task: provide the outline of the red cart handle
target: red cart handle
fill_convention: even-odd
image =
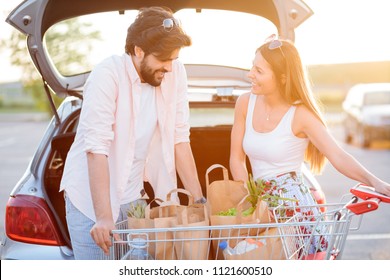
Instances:
[[[390,197],[377,192],[373,188],[363,184],[359,184],[350,190],[350,192],[364,201],[348,205],[347,208],[354,213],[358,215],[372,211],[376,210],[380,202],[390,203]]]
[[[372,198],[376,198],[380,200],[381,202],[390,203],[390,197],[383,194],[379,193],[374,190],[374,188],[368,186],[360,183],[350,190],[351,193],[364,200],[367,200]]]

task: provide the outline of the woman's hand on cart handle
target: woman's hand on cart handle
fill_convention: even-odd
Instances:
[[[375,211],[378,207],[380,202],[390,203],[390,197],[375,191],[375,189],[371,187],[367,186],[363,184],[359,184],[350,190],[350,192],[363,201],[356,202],[348,205],[347,208],[352,212],[357,215],[363,214],[368,212]]]
[[[350,190],[350,192],[361,199],[366,200],[375,198],[380,200],[380,202],[390,203],[390,196],[385,195],[378,192],[373,188],[366,185],[360,183]]]

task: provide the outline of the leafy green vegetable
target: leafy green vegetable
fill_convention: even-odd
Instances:
[[[274,207],[279,206],[280,200],[287,201],[292,201],[297,202],[297,199],[287,198],[276,195],[271,195],[270,193],[273,189],[277,187],[277,183],[273,180],[267,181],[260,179],[255,182],[251,174],[249,174],[249,179],[247,183],[247,186],[249,194],[247,200],[252,206],[243,212],[243,216],[247,216],[252,214],[256,208],[259,199],[266,202],[269,207]]]
[[[145,218],[145,210],[146,204],[142,203],[137,203],[136,205],[132,204],[131,203],[130,208],[127,212],[127,214],[129,217],[136,218]]]
[[[257,206],[259,199],[266,202],[269,207],[275,207],[279,205],[281,200],[284,201],[290,201],[297,202],[297,199],[287,198],[277,195],[270,195],[271,191],[277,188],[277,184],[274,180],[268,181],[262,180],[260,179],[256,181],[253,178],[251,174],[249,174],[249,179],[247,183],[247,187],[249,194],[247,200],[251,206],[247,209],[243,210],[241,213],[243,217],[249,216],[253,214]],[[216,215],[223,216],[237,216],[237,208],[231,208],[225,211],[221,211]]]
[[[242,216],[247,217],[245,216],[250,216],[255,211],[256,207],[251,206],[251,207],[243,211],[242,212]]]
[[[236,216],[237,214],[237,209],[235,208],[231,208],[225,211],[221,211],[217,213],[217,215],[222,216]]]

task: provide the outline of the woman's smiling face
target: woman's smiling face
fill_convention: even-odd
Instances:
[[[274,73],[269,64],[263,57],[260,52],[256,52],[255,58],[254,58],[252,67],[248,75],[252,82],[251,92],[254,94],[263,95],[267,95],[273,92],[278,91],[278,85]]]

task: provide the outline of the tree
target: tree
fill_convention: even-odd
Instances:
[[[88,55],[92,49],[95,40],[101,40],[100,32],[92,29],[92,24],[80,21],[77,17],[58,23],[47,31],[44,37],[47,49],[54,63],[59,72],[65,75],[69,73],[69,69],[75,69],[80,68],[84,69],[89,68]],[[36,103],[37,109],[42,110],[51,111],[46,95],[43,91],[43,87],[42,80],[39,73],[35,68],[29,55],[26,44],[26,36],[15,29],[8,40],[3,40],[0,44],[1,48],[7,48],[11,50],[11,55],[10,60],[12,64],[21,67],[23,73],[21,78],[25,91],[32,95]],[[61,99],[54,95],[54,101],[57,107],[60,103]],[[80,48],[79,43],[83,41],[83,48]]]

